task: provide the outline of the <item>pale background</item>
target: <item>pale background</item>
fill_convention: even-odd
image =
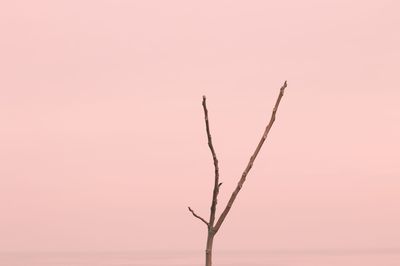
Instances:
[[[272,131],[215,243],[215,249],[259,250],[264,249],[400,249],[400,170],[399,166],[400,134],[400,30],[399,1],[344,1],[183,1],[88,1],[16,1],[2,1],[0,11],[0,251],[204,250],[206,228],[186,210],[188,204],[203,216],[208,216],[213,178],[212,161],[207,147],[200,96],[207,95],[215,147],[220,160],[222,188],[218,209],[224,206],[265,126],[280,86],[287,78],[288,87]]]

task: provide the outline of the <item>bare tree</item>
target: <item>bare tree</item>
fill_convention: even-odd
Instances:
[[[206,104],[206,97],[203,96],[202,106],[204,111],[206,128],[208,143],[213,159],[214,167],[214,186],[210,211],[210,216],[208,221],[197,214],[189,207],[188,208],[192,215],[202,221],[207,227],[208,233],[205,254],[206,252],[206,266],[212,266],[212,251],[214,238],[228,214],[238,194],[241,189],[252,166],[262,146],[265,141],[272,126],[275,120],[277,111],[281,100],[284,94],[284,91],[287,86],[286,80],[280,90],[280,91],[274,107],[272,113],[270,120],[266,127],[261,139],[259,142],[246,167],[242,174],[240,179],[227,204],[225,208],[215,223],[217,200],[220,187],[223,184],[219,182],[219,172],[218,161],[212,141],[209,124],[208,112]]]

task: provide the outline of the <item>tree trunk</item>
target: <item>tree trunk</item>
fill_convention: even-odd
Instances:
[[[213,242],[215,234],[214,233],[209,231],[208,233],[206,249],[206,266],[212,266],[212,254]]]

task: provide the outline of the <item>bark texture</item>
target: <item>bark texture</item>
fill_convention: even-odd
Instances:
[[[215,234],[211,232],[208,232],[207,242],[206,247],[206,252],[205,250],[206,256],[206,266],[211,266],[212,264],[212,251],[214,238]]]

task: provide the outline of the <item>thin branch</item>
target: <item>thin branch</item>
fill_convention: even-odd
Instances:
[[[214,178],[214,185],[212,201],[210,211],[210,218],[209,223],[211,229],[214,225],[216,209],[218,193],[219,193],[219,173],[218,160],[213,146],[212,139],[210,131],[208,115],[208,112],[206,104],[206,98],[207,97],[203,96],[202,106],[203,106],[205,122],[206,126],[206,130],[208,141],[208,145],[210,149],[213,158],[214,168],[215,177]]]
[[[199,219],[203,222],[209,227],[209,223],[203,218],[198,215],[189,207],[188,206],[189,211],[193,214],[193,216]]]
[[[274,107],[272,113],[270,120],[265,130],[261,139],[256,148],[247,165],[247,166],[242,174],[241,178],[238,183],[236,188],[232,194],[224,210],[220,216],[214,228],[213,228],[216,233],[224,221],[232,206],[247,177],[248,173],[252,167],[255,160],[262,146],[265,141],[272,126],[275,120],[276,115],[282,96],[283,98],[285,88],[288,86],[286,80],[283,85],[280,89],[280,92],[277,99]]]

